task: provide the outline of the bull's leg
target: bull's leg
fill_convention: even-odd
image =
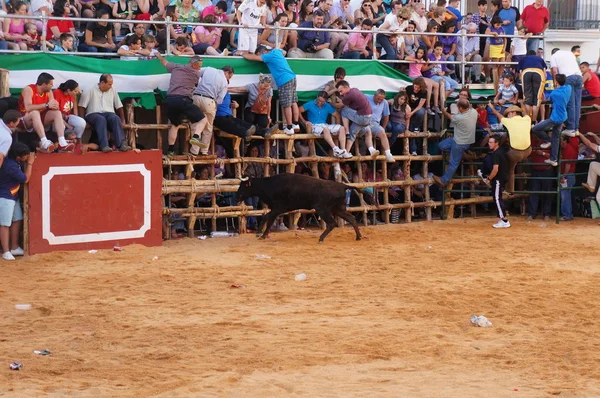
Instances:
[[[261,223],[261,227],[259,230],[263,231],[262,235],[258,238],[261,239],[265,239],[269,233],[270,229],[277,218],[281,213],[277,212],[272,209],[271,210],[264,218],[263,222]],[[264,231],[262,228],[264,225]]]
[[[335,214],[351,224],[355,231],[356,235],[356,240],[361,240],[362,236],[358,227],[358,224],[355,218],[351,213],[344,209],[343,211],[340,211]]]
[[[330,210],[322,211],[317,210],[318,215],[325,221],[327,226],[325,230],[321,235],[319,239],[319,243],[322,243],[327,236],[336,226],[335,218],[333,216]]]

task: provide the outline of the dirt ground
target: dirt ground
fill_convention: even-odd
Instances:
[[[582,397],[600,396],[600,311],[597,306],[600,281],[600,227],[594,219],[556,224],[514,218],[512,229],[492,230],[493,218],[484,218],[362,228],[368,239],[355,243],[352,229],[335,229],[323,245],[317,244],[318,231],[272,233],[270,239],[258,242],[254,236],[202,240],[188,239],[167,242],[161,247],[128,246],[123,252],[61,252],[1,263],[0,294],[0,396],[182,397],[261,397],[284,396],[329,397],[536,397],[543,396]],[[475,328],[468,322],[472,314],[485,315],[494,323],[492,328]],[[15,360],[25,364],[21,371],[10,371],[8,365]],[[30,312],[14,309],[19,302],[32,304]],[[32,350],[48,348],[51,356],[36,356]],[[300,271],[309,276],[304,282],[293,279]],[[271,259],[255,259],[256,255],[269,255]],[[231,288],[235,282],[247,288]]]

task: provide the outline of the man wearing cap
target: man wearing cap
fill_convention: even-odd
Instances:
[[[225,66],[221,69],[216,69],[211,67],[207,67],[200,70],[202,76],[198,85],[193,93],[193,102],[206,116],[207,121],[200,136],[197,132],[190,140],[191,147],[190,152],[195,156],[199,152],[203,155],[207,155],[213,132],[213,124],[216,114],[217,105],[222,103],[227,92],[229,81],[235,72],[232,66]]]
[[[202,59],[198,56],[191,57],[187,65],[183,65],[169,62],[161,55],[157,53],[158,58],[162,64],[171,74],[169,86],[165,102],[167,106],[167,116],[171,123],[168,133],[168,150],[167,155],[172,157],[175,153],[175,144],[179,128],[185,117],[192,123],[193,134],[199,137],[207,124],[207,120],[203,112],[193,103],[192,94],[201,76],[200,71],[202,64]]]
[[[531,139],[530,135],[531,127],[531,119],[528,115],[522,116],[523,112],[520,107],[513,105],[506,109],[503,116],[496,110],[490,101],[489,108],[502,124],[507,128],[510,142],[510,148],[507,153],[508,163],[508,177],[506,183],[506,190],[509,194],[514,192],[514,174],[516,165],[523,160],[530,156],[532,151],[531,146]]]
[[[462,98],[457,101],[459,113],[453,115],[447,112],[446,108],[442,108],[443,113],[449,119],[454,130],[454,136],[446,139],[440,142],[439,146],[442,151],[450,152],[450,156],[449,165],[442,177],[433,176],[434,181],[441,186],[445,186],[451,180],[461,161],[466,150],[475,142],[476,128],[478,114],[476,110],[472,108],[467,99]]]

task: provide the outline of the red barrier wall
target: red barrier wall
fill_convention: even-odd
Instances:
[[[81,250],[111,248],[115,245],[138,243],[148,246],[161,245],[162,177],[162,166],[161,151],[154,150],[137,153],[88,153],[84,155],[73,153],[51,154],[37,154],[29,187],[28,219],[29,239],[29,254],[35,254],[66,250]]]
[[[593,112],[593,110],[584,110],[583,115],[580,119],[580,124],[579,129],[581,133],[591,132],[600,133],[600,113],[592,113],[588,115],[585,115],[586,112]],[[582,101],[582,106],[590,106],[593,104],[600,104],[600,97],[592,100],[586,100]]]

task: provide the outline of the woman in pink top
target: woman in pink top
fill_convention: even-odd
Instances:
[[[414,56],[407,55],[405,59],[412,62],[409,65],[409,77],[413,79],[420,77],[424,78],[427,88],[427,97],[426,110],[430,115],[434,115],[436,113],[441,113],[439,106],[439,97],[440,85],[431,79],[423,76],[423,72],[430,70],[429,60],[426,56],[427,48],[421,45],[416,51]],[[433,110],[430,108],[430,102],[432,93],[433,91],[434,105]]]
[[[197,26],[192,35],[192,41],[195,54],[217,55],[221,55],[216,49],[220,47],[221,33],[221,29],[214,27]],[[201,23],[212,24],[217,23],[217,18],[213,15],[208,15],[202,19]]]
[[[24,27],[25,23],[23,19],[5,19],[4,26],[3,25],[4,36],[7,41],[10,48],[14,50],[27,50],[27,40],[31,38],[26,35]],[[14,10],[14,14],[21,15],[27,15],[27,5],[22,0],[16,3]]]

